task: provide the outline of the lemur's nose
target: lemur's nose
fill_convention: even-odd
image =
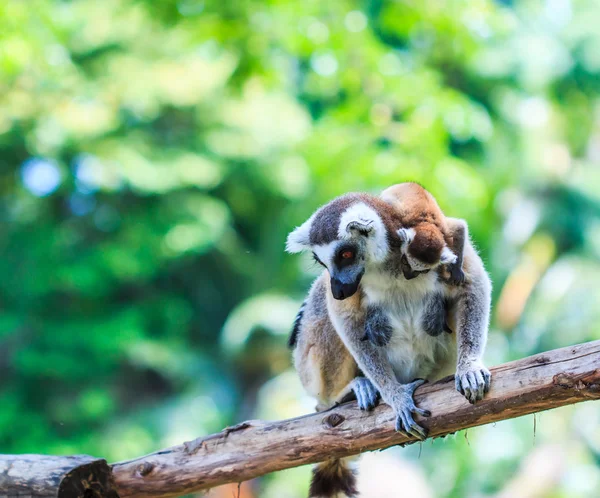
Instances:
[[[331,288],[333,297],[337,300],[342,300],[351,296],[356,292],[358,285],[354,283],[345,283],[335,278],[331,278]]]

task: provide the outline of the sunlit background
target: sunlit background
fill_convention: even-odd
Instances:
[[[465,218],[494,281],[494,311],[486,363],[492,365],[552,348],[600,338],[600,28],[600,3],[596,0],[499,1],[488,0],[244,1],[191,0],[3,0],[0,9],[0,453],[93,454],[115,462],[200,436],[248,418],[278,419],[312,412],[315,403],[303,394],[285,345],[294,315],[318,269],[305,258],[284,254],[285,235],[325,201],[348,191],[377,191],[399,181],[417,180],[433,192],[447,214]],[[364,498],[419,497],[573,498],[597,496],[600,485],[600,411],[597,404],[586,404],[496,424],[408,448],[365,455],[361,485]],[[243,498],[300,498],[307,494],[310,468],[304,467],[271,475],[242,486]],[[210,496],[231,498],[238,486],[215,489]]]

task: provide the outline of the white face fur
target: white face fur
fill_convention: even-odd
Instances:
[[[311,216],[305,223],[295,229],[288,237],[286,247],[287,252],[296,253],[311,249],[325,265],[329,268],[333,261],[336,249],[340,243],[353,241],[360,244],[364,244],[364,252],[367,262],[382,262],[388,254],[389,248],[387,240],[387,231],[381,218],[374,209],[361,201],[350,206],[340,215],[337,227],[337,239],[331,242],[320,244],[316,241],[310,241],[310,232],[315,215]]]

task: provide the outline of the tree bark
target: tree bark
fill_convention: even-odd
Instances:
[[[100,498],[119,498],[115,489],[110,468],[105,460],[83,455],[61,457],[40,455],[0,455],[0,498],[11,497]]]
[[[114,491],[110,476],[103,478],[105,462],[87,457],[49,457],[30,455],[0,457],[0,497],[9,496],[105,497],[110,498],[126,497],[145,498],[173,497],[211,488],[223,484],[248,480],[270,472],[317,462],[333,457],[342,457],[415,441],[394,431],[394,416],[389,406],[381,405],[371,412],[361,412],[353,402],[323,412],[278,422],[248,421],[225,429],[220,433],[201,438],[142,457],[112,465],[112,472],[118,495]],[[439,437],[465,429],[600,397],[600,340],[540,354],[492,368],[492,388],[483,401],[471,406],[454,388],[454,379],[450,377],[418,389],[415,395],[417,406],[431,410],[432,416],[418,421],[429,430],[430,437]],[[81,469],[95,470],[102,469],[94,479],[84,478]]]
[[[317,462],[333,457],[341,457],[415,441],[394,432],[394,416],[389,406],[381,405],[371,413],[359,411],[354,402],[323,412],[278,422],[249,421],[227,428],[220,433],[198,439],[133,460],[114,464],[113,473],[121,497],[171,497],[206,489],[227,483],[244,481],[270,472]],[[600,340],[544,353],[492,368],[492,388],[483,401],[471,406],[454,388],[454,379],[450,377],[418,389],[415,397],[418,406],[431,410],[432,416],[418,421],[429,430],[430,437],[439,437],[464,429],[600,397]]]

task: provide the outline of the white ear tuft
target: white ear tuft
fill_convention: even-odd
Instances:
[[[452,264],[456,262],[457,260],[457,256],[447,247],[449,246],[445,246],[442,251],[440,261],[441,264]]]
[[[368,236],[374,229],[373,222],[372,220],[364,221],[359,221],[355,220],[349,222],[346,227],[346,231],[349,233],[357,233],[364,236]]]
[[[298,253],[310,248],[310,233],[313,217],[311,216],[308,220],[289,234],[286,243],[286,251],[289,253]]]
[[[402,242],[403,243],[410,244],[413,240],[415,236],[415,232],[414,228],[401,228],[397,230],[397,233]]]

